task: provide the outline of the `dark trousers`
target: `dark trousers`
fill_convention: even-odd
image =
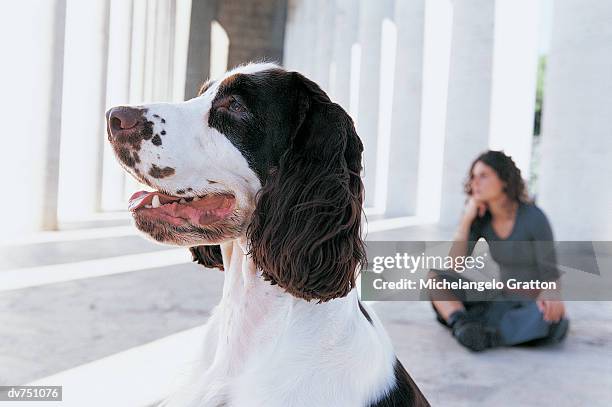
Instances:
[[[487,327],[497,330],[500,336],[502,345],[511,346],[534,341],[548,339],[552,323],[545,321],[542,314],[537,305],[535,300],[527,299],[514,299],[501,291],[489,292],[484,294],[480,292],[476,293],[475,297],[489,297],[484,300],[470,301],[470,293],[463,290],[454,290],[450,293],[454,299],[462,302],[469,317],[482,323]],[[467,280],[468,279],[451,271],[433,270],[433,272],[449,281],[459,279]],[[438,321],[447,326],[446,322],[434,307]],[[453,299],[446,296],[448,300]]]

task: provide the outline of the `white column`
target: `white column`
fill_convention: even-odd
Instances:
[[[336,0],[334,27],[334,37],[331,66],[330,71],[330,96],[334,101],[342,106],[347,112],[350,110],[351,90],[351,76],[354,72],[351,65],[353,49],[357,42],[357,38],[359,17],[359,3],[352,0]]]
[[[299,39],[298,51],[302,54],[299,58],[299,71],[309,78],[313,78],[315,74],[315,68],[316,64],[314,58],[316,57],[317,43],[317,22],[320,17],[318,7],[318,2],[315,0],[302,0],[299,8],[297,12],[301,14],[299,26],[301,27],[297,35]]]
[[[287,0],[287,10],[284,35],[283,56],[282,65],[287,69],[294,69],[296,56],[298,55],[294,48],[297,35],[297,20],[298,16],[296,12],[298,0]]]
[[[612,116],[610,112],[612,101],[612,2],[589,0],[558,0],[554,4],[552,43],[548,58],[544,97],[544,111],[542,129],[541,161],[538,182],[538,202],[550,219],[556,240],[610,240],[612,236],[612,189],[609,184],[612,177]]]
[[[384,18],[391,18],[393,14],[393,0],[374,1],[368,0],[361,0],[359,4],[359,32],[358,36],[361,49],[360,68],[358,112],[356,119],[359,134],[364,144],[364,169],[365,205],[372,207],[376,202],[376,181],[378,146],[379,104],[380,100],[379,96],[381,81],[381,48],[382,26]]]
[[[303,31],[306,18],[305,13],[305,0],[288,0],[283,53],[283,66],[287,69],[300,71],[305,58],[305,51],[302,47],[303,35]]]
[[[160,36],[157,28],[157,16],[161,11],[159,6],[160,0],[146,0],[146,23],[145,46],[144,84],[144,100],[148,102],[158,101],[155,98],[155,86],[156,54],[157,40]]]
[[[132,0],[111,0],[110,5],[109,38],[106,102],[106,109],[123,104],[129,104],[130,77],[132,38],[132,19],[133,4]],[[104,142],[104,164],[103,168],[102,209],[107,210],[117,210],[126,208],[124,199],[125,173],[117,163],[109,143]]]
[[[316,38],[315,42],[316,46],[313,62],[314,64],[312,79],[319,84],[324,91],[329,92],[330,69],[334,42],[334,26],[335,0],[315,0],[317,11],[316,28]]]
[[[0,37],[4,39],[3,52],[6,58],[0,80],[3,96],[0,100],[0,108],[6,117],[3,123],[4,154],[0,163],[0,170],[3,175],[3,189],[5,196],[0,205],[3,213],[2,228],[5,237],[44,229],[51,230],[57,228],[57,200],[59,153],[61,122],[62,89],[66,0],[28,0],[13,3],[0,28]]]
[[[425,222],[434,222],[438,220],[440,213],[442,175],[443,166],[442,159],[446,129],[446,117],[448,86],[449,68],[451,49],[452,27],[452,0],[425,0],[425,25],[423,59],[423,71],[421,121],[419,149],[419,162],[417,202],[417,216]]]
[[[105,129],[105,117],[108,38],[108,22],[109,4],[108,0],[87,1],[69,0],[67,9],[64,81],[64,100],[62,112],[62,141],[60,181],[60,214],[67,219],[81,218],[100,210],[101,205],[103,148]]]
[[[539,28],[539,1],[527,0],[496,0],[494,31],[494,42],[493,65],[489,144],[491,149],[504,151],[511,156],[521,170],[524,178],[529,178],[533,133],[538,56]]]
[[[175,32],[173,70],[173,81],[172,100],[177,101],[181,101],[185,99],[185,89],[187,65],[187,59],[189,43],[190,17],[192,4],[192,0],[176,0]]]
[[[153,87],[152,92],[154,100],[169,102],[171,98],[171,94],[173,74],[172,70],[173,66],[174,51],[175,13],[176,8],[174,0],[158,0],[156,17],[154,26],[155,26],[154,66],[153,79]]]
[[[138,104],[145,101],[144,89],[145,83],[146,50],[147,18],[147,0],[133,0],[132,24],[131,39],[131,51],[129,100],[130,104]]]
[[[424,36],[425,0],[420,0],[396,1],[394,19],[397,31],[395,70],[393,78],[393,101],[388,168],[385,209],[385,214],[389,216],[399,216],[414,215],[416,211],[417,196],[422,93]]]
[[[493,42],[495,10],[495,2],[490,0],[453,0],[453,13],[452,47],[450,63],[446,133],[443,161],[442,188],[440,222],[444,225],[455,225],[460,218],[465,199],[463,186],[470,164],[477,155],[488,148],[489,136]]]

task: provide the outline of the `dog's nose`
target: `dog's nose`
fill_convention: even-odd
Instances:
[[[131,133],[142,126],[143,111],[140,109],[123,106],[108,109],[106,115],[109,134],[109,140],[116,137],[120,134],[126,132]]]

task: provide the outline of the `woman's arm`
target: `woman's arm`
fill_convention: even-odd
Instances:
[[[553,232],[549,222],[545,214],[539,208],[534,207],[530,214],[529,224],[531,227],[531,234],[534,244],[535,254],[539,276],[536,277],[541,281],[555,281],[559,279],[560,275],[557,264],[556,252],[554,242]]]
[[[457,257],[469,255],[473,250],[475,243],[480,237],[480,231],[476,228],[472,226],[477,217],[482,217],[486,210],[486,205],[483,203],[472,198],[470,198],[466,205],[462,218],[453,238],[453,243],[449,252],[449,256],[453,259]]]
[[[532,234],[534,239],[536,258],[539,274],[538,279],[541,281],[552,281],[556,282],[556,289],[543,290],[539,293],[537,303],[538,307],[543,314],[543,318],[549,322],[558,322],[565,314],[565,308],[562,299],[561,293],[560,274],[558,269],[552,229],[548,220],[544,213],[536,207],[535,218],[531,220],[532,230]]]

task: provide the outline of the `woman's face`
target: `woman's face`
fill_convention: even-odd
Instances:
[[[478,161],[474,166],[472,171],[470,184],[472,192],[472,197],[478,200],[486,202],[500,197],[504,192],[505,184],[498,176],[494,169],[482,162]]]

